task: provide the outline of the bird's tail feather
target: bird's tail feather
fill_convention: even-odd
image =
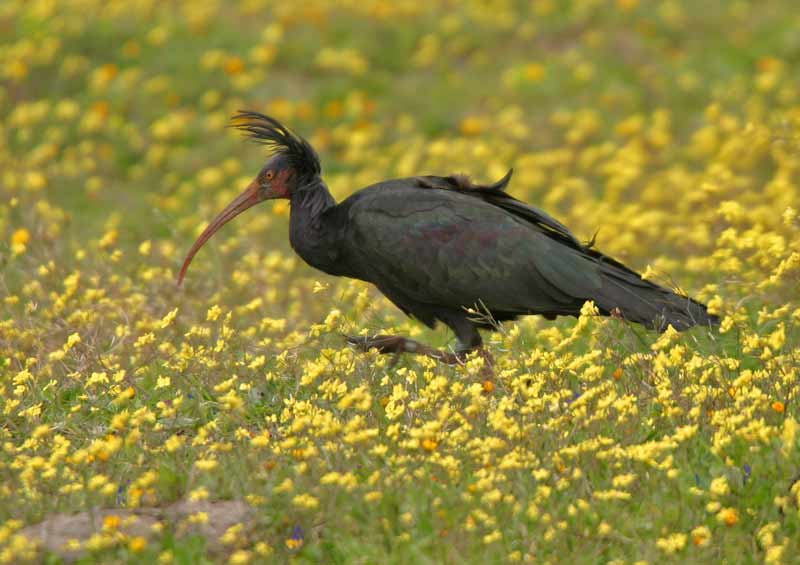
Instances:
[[[643,279],[639,274],[620,263],[592,249],[590,253],[601,266],[600,271],[603,285],[597,296],[596,305],[603,313],[613,314],[618,311],[623,318],[662,332],[670,325],[681,331],[697,325],[714,326],[719,324],[719,317],[708,312],[705,305],[686,296],[682,296],[667,288]]]

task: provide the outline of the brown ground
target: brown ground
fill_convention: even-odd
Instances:
[[[161,522],[165,528],[172,528],[178,536],[194,533],[205,536],[207,551],[212,554],[221,552],[223,548],[219,538],[234,524],[242,523],[247,524],[251,514],[250,506],[241,501],[208,501],[196,502],[180,501],[163,508],[149,507],[130,509],[101,509],[69,515],[65,514],[56,514],[35,525],[28,526],[19,532],[28,539],[38,541],[42,551],[55,553],[67,560],[76,559],[82,555],[83,551],[70,550],[67,546],[69,541],[75,539],[84,542],[94,534],[103,530],[104,520],[110,516],[116,516],[120,518],[119,532],[130,537],[140,536],[150,538],[159,535],[153,526]],[[185,519],[196,512],[205,512],[209,520],[203,524],[190,524]]]

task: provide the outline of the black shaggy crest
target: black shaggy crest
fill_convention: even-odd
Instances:
[[[273,118],[256,112],[239,110],[232,118],[232,126],[243,132],[256,142],[267,146],[271,152],[285,156],[301,178],[313,178],[321,173],[321,166],[317,153],[307,141],[293,132]]]

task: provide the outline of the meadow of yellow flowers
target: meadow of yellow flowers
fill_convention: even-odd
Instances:
[[[606,563],[731,562],[791,563],[800,560],[800,419],[797,408],[800,391],[800,16],[794,0],[548,0],[388,1],[3,0],[0,14],[0,563],[81,558],[85,562],[469,562]],[[284,120],[311,141],[323,159],[324,177],[337,197],[389,177],[462,172],[489,182],[515,167],[511,193],[550,211],[578,235],[650,276],[705,300],[722,318],[720,330],[662,334],[594,315],[589,303],[579,320],[530,318],[503,327],[487,340],[498,364],[494,382],[482,382],[479,358],[453,368],[422,358],[391,359],[348,349],[342,334],[385,331],[447,347],[451,336],[413,323],[365,283],[327,278],[304,265],[288,248],[286,203],[257,207],[224,229],[197,259],[183,289],[174,284],[183,255],[206,222],[253,177],[265,153],[225,126],[236,109],[254,109]]]

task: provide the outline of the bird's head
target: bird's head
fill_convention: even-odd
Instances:
[[[247,188],[213,219],[192,246],[186,257],[178,277],[178,284],[180,285],[195,254],[223,225],[249,208],[265,200],[291,197],[293,193],[318,183],[321,170],[320,161],[315,151],[307,141],[290,130],[273,118],[252,111],[240,111],[232,118],[232,126],[242,132],[256,142],[267,146],[272,156]]]

